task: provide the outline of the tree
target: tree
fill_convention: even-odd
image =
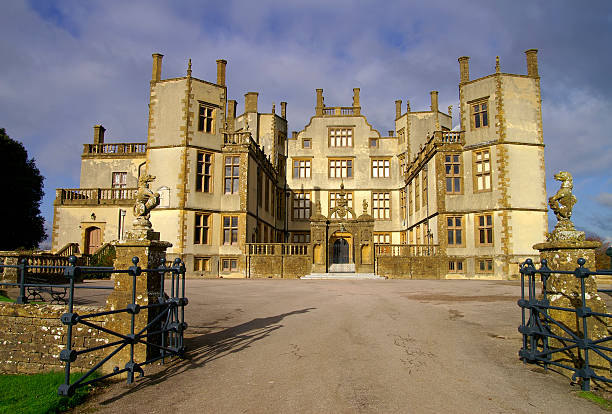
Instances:
[[[595,250],[595,266],[597,270],[607,270],[611,269],[610,257],[606,254],[606,250],[611,247],[611,243],[604,241],[604,239],[598,235],[593,233],[588,233],[586,236],[586,240],[593,241],[599,241],[601,244],[601,246]]]
[[[0,250],[11,250],[23,248],[28,249],[36,248],[41,241],[46,237],[44,229],[44,220],[40,212],[40,205],[43,194],[43,178],[35,164],[34,159],[28,159],[27,151],[21,143],[10,138],[4,128],[0,128],[0,182],[2,194],[2,201],[0,205],[0,218],[3,222],[0,231]]]

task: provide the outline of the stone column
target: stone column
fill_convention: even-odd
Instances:
[[[159,235],[157,232],[157,241],[154,234],[147,239],[131,239],[115,242],[116,256],[114,263],[114,269],[127,269],[133,265],[132,258],[139,257],[138,266],[142,269],[149,269],[159,267],[166,255],[166,249],[172,246],[170,242],[159,241]],[[136,304],[143,306],[158,303],[161,285],[161,275],[157,273],[148,273],[144,272],[136,277]],[[125,273],[116,273],[114,277],[114,289],[106,300],[106,306],[107,310],[125,309],[132,301],[133,276]],[[113,315],[109,315],[107,325],[111,330],[124,334],[129,334],[131,325],[131,313],[120,313]],[[158,313],[157,309],[141,309],[135,316],[135,333],[137,333],[153,320]],[[135,349],[134,361],[139,364],[156,355],[158,348],[141,344],[136,344]],[[129,360],[129,346],[118,353],[113,360],[113,364],[123,368]],[[150,331],[158,330],[154,326]],[[161,338],[149,338],[154,341]]]
[[[584,232],[577,231],[571,221],[572,208],[578,199],[572,194],[573,184],[571,173],[561,172],[555,175],[555,179],[562,182],[561,188],[555,195],[549,198],[549,205],[557,217],[558,222],[553,232],[549,234],[546,242],[533,245],[540,253],[540,257],[552,271],[575,271],[579,266],[578,259],[584,259],[583,267],[595,270],[595,250],[602,245],[598,241],[586,241]],[[573,274],[559,274],[551,273],[546,282],[547,296],[550,306],[577,309],[582,307],[581,280]],[[582,319],[576,313],[561,310],[549,309],[548,314],[578,337],[584,338]],[[607,313],[606,305],[597,292],[597,284],[594,276],[585,277],[585,306],[598,313]],[[584,362],[584,352],[574,348],[561,353],[552,354],[552,360],[581,369]],[[588,318],[588,339],[595,340],[608,336],[608,319],[593,316]],[[610,363],[592,350],[589,354],[589,366],[599,375],[610,376]],[[572,344],[549,338],[550,348],[561,348]],[[553,333],[565,337],[570,336],[561,328],[551,322],[550,326]],[[572,375],[571,371],[566,373]]]

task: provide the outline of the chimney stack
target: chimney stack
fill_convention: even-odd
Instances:
[[[104,142],[104,138],[105,128],[101,125],[94,125],[93,130],[94,128],[94,139],[93,143],[96,144],[103,144]]]
[[[152,73],[152,77],[151,81],[156,82],[161,80],[161,76],[162,62],[163,55],[158,53],[154,53],[153,55],[152,53],[153,60]]]
[[[228,113],[227,118],[228,130],[230,131],[234,131],[235,129],[235,122],[237,105],[237,101],[235,100],[228,100],[227,111]]]
[[[258,99],[258,92],[249,92],[245,94],[245,113],[250,113],[252,112],[257,113]]]
[[[226,69],[227,61],[222,59],[218,59],[220,60],[216,60],[217,66],[217,84],[222,86],[226,86]]]
[[[527,68],[528,76],[532,77],[537,78],[539,77],[538,70],[537,53],[539,51],[536,49],[530,49],[525,51],[527,62]]]
[[[285,119],[286,119],[286,112],[287,102],[282,102],[280,103],[281,107],[281,117]]]
[[[323,89],[316,89],[316,104],[315,111],[317,116],[322,116],[323,114],[324,100],[323,93]]]
[[[471,59],[467,56],[463,56],[458,58],[458,59],[460,66],[460,83],[464,83],[469,81],[469,59]]]
[[[397,100],[395,101],[395,105],[396,119],[397,119],[401,117],[401,108],[402,100]]]
[[[431,111],[437,112],[439,111],[438,106],[438,91],[432,91],[430,92],[431,98]]]
[[[353,113],[356,115],[360,115],[360,108],[361,110],[360,101],[360,88],[353,88]]]
[[[394,135],[394,130],[388,130],[388,135],[389,137],[393,137]]]

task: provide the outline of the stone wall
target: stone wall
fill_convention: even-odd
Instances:
[[[33,373],[63,370],[65,365],[59,359],[59,352],[66,347],[67,326],[61,323],[60,316],[67,311],[67,307],[62,305],[51,305],[0,303],[0,373]],[[73,348],[77,351],[86,347],[98,346],[109,342],[109,336],[103,332],[80,324],[73,327]],[[77,370],[87,370],[94,366],[109,351],[105,349],[81,355],[71,365]],[[74,312],[81,314],[100,312],[105,308],[86,306],[75,306]],[[105,325],[104,317],[90,319],[91,323]],[[112,370],[112,366],[104,366],[107,370]]]
[[[296,255],[294,256],[268,255],[257,255],[247,258],[247,275],[251,278],[297,278],[311,273],[311,260],[309,256]]]
[[[448,257],[440,255],[434,256],[382,256],[377,258],[376,273],[380,276],[389,278],[408,279],[444,279],[445,277],[447,262]]]

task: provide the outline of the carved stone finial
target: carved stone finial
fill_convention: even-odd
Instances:
[[[275,104],[273,101],[272,106],[272,114],[275,114]]]
[[[452,117],[452,107],[454,106],[450,105],[448,107],[448,115]]]
[[[365,198],[363,201],[363,214],[367,214],[368,210],[368,202]]]
[[[553,241],[570,240],[584,240],[584,232],[576,231],[571,219],[573,207],[577,201],[576,197],[572,194],[573,186],[573,177],[568,171],[562,171],[554,175],[555,180],[560,181],[562,185],[555,195],[549,198],[548,204],[550,208],[554,213],[558,221],[553,231],[549,236],[549,240]]]
[[[410,113],[411,111],[410,102],[408,99],[406,103],[407,105],[407,112]]]
[[[150,211],[159,205],[160,201],[160,193],[154,193],[149,187],[149,183],[153,181],[157,177],[147,174],[142,174],[138,180],[138,189],[135,198],[135,203],[133,209],[135,219],[133,222],[133,230],[128,233],[128,238],[133,239],[143,239],[147,237],[149,233],[153,231],[151,222],[149,221],[150,215]]]
[[[187,77],[191,77],[192,75],[192,66],[191,59],[188,60]]]
[[[500,63],[499,56],[496,56],[496,63],[495,70],[496,68],[496,73],[500,73]]]
[[[321,214],[321,203],[318,201],[316,201],[315,204],[315,209],[316,213]]]

